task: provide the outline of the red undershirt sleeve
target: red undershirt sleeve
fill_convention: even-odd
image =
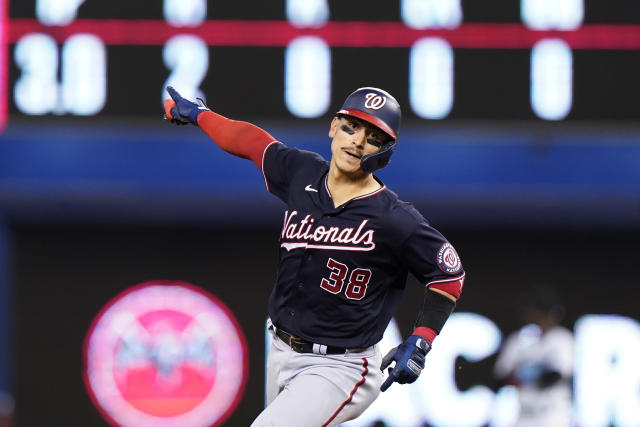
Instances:
[[[413,335],[417,335],[421,336],[427,340],[431,345],[438,334],[435,330],[429,327],[421,326],[416,328],[415,328],[412,334]]]
[[[275,140],[271,135],[262,129],[248,122],[238,121],[232,120],[211,111],[204,111],[198,115],[197,119],[199,127],[222,149],[227,152],[236,156],[250,160],[262,170],[262,160],[266,147]]]

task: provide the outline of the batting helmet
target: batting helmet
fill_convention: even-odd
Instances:
[[[397,134],[400,126],[401,114],[400,106],[394,97],[387,92],[381,89],[372,87],[364,87],[358,89],[349,95],[340,109],[336,114],[356,117],[369,123],[377,127],[391,137],[391,141],[387,143],[376,153],[363,156],[361,160],[361,169],[368,173],[371,173],[386,166],[389,163],[391,155],[396,146]]]

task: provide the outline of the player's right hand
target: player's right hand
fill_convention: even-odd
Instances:
[[[172,123],[183,124],[191,123],[197,126],[198,125],[197,120],[198,115],[204,111],[208,111],[209,110],[202,99],[197,98],[197,103],[192,102],[184,98],[171,86],[167,86],[167,91],[172,99],[168,99],[164,101],[165,118],[169,119]]]

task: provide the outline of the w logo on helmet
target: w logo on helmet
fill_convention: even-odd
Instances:
[[[379,95],[375,93],[367,93],[365,96],[366,102],[365,100],[364,106],[369,109],[379,110],[386,104],[387,98],[383,96]]]

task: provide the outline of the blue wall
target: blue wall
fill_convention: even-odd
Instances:
[[[253,164],[222,152],[197,128],[189,126],[177,127],[161,122],[157,125],[126,124],[77,127],[47,124],[10,126],[0,138],[0,211],[12,217],[95,219],[137,218],[150,221],[251,218],[255,221],[272,220],[280,215],[280,202],[265,193],[262,175]],[[577,224],[640,227],[640,132],[575,129],[551,131],[529,128],[407,127],[400,134],[399,146],[390,166],[377,175],[403,198],[415,202],[431,218],[454,225],[570,225]],[[262,125],[275,137],[289,144],[319,152],[329,158],[329,142],[325,126],[290,127]],[[262,215],[256,218],[252,206],[261,206]]]

